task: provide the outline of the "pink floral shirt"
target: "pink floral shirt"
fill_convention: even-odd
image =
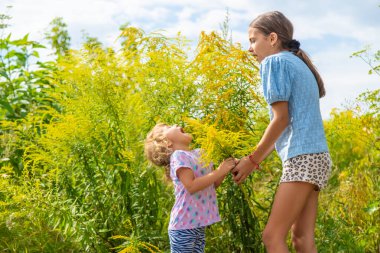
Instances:
[[[199,163],[200,155],[200,149],[189,151],[178,150],[174,151],[170,158],[170,175],[174,185],[175,202],[171,212],[169,227],[170,230],[176,230],[191,229],[210,225],[219,221],[220,221],[215,189],[213,184],[206,188],[193,194],[189,193],[179,179],[176,172],[180,168],[191,168],[196,178],[197,177],[201,177],[211,172],[213,165],[205,166]]]

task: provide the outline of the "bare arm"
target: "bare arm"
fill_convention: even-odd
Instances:
[[[214,184],[215,189],[216,188],[219,187],[227,175],[227,174],[223,176],[222,176],[219,178],[217,180]],[[235,160],[235,163],[234,167],[239,163],[239,159],[233,159]]]
[[[215,170],[208,174],[207,175],[195,178],[193,171],[189,168],[179,168],[177,171],[177,175],[180,180],[188,192],[192,194],[199,191],[204,189],[209,186],[215,183],[222,178],[224,178],[235,165],[235,161],[231,158],[232,159],[228,159],[221,163],[217,170]]]
[[[253,154],[254,160],[257,164],[261,163],[274,149],[274,145],[277,140],[288,125],[289,124],[288,105],[288,101],[280,101],[272,104],[273,119],[272,120],[266,129],[263,136],[258,144],[256,149]],[[243,182],[250,173],[254,170],[254,166],[248,157],[243,157],[240,161],[238,165],[233,169],[234,177],[234,181],[239,184]]]
[[[215,181],[214,186],[216,188],[220,186],[224,179],[225,179],[226,175],[224,175],[220,177]]]
[[[254,153],[255,161],[258,163],[260,163],[273,151],[275,143],[285,129],[289,125],[288,105],[288,101],[281,101],[272,104],[273,119],[272,120],[266,129],[263,136],[260,141]]]

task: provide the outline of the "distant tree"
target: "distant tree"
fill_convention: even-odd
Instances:
[[[67,24],[64,22],[62,17],[57,17],[52,20],[49,25],[48,30],[45,34],[45,39],[47,39],[54,50],[56,55],[59,56],[65,55],[69,49],[70,45],[70,41],[71,39],[68,33],[67,28]]]
[[[3,29],[4,29],[10,26],[7,22],[11,19],[11,16],[8,15],[4,13],[0,13],[0,30]],[[13,7],[11,6],[6,6],[7,10],[9,10]]]
[[[84,42],[83,43],[84,47],[89,48],[94,48],[101,47],[102,45],[98,38],[90,36],[89,33],[84,30],[82,30],[82,38]]]

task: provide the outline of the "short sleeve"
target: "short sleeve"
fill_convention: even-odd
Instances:
[[[291,93],[292,87],[292,79],[291,63],[285,60],[278,57],[267,57],[262,63],[260,69],[260,74],[263,87],[263,91],[265,99],[269,105],[279,101],[289,101]]]
[[[193,162],[194,164],[192,157],[190,156],[186,152],[177,150],[171,155],[170,162],[170,175],[172,179],[177,178],[177,177],[176,173],[179,168],[183,168],[183,167],[192,169],[193,167]]]

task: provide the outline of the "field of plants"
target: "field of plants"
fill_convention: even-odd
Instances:
[[[195,53],[189,54],[190,44],[183,36],[169,38],[157,33],[148,34],[136,27],[121,26],[118,49],[106,47],[95,38],[87,36],[79,50],[70,49],[70,38],[62,19],[56,18],[51,24],[46,36],[51,45],[29,40],[27,35],[18,39],[3,32],[0,41],[0,252],[169,252],[167,229],[170,210],[174,202],[173,187],[165,179],[164,171],[147,163],[143,151],[143,141],[148,131],[158,122],[183,125],[194,137],[194,147],[201,147],[207,151],[207,158],[217,163],[230,155],[240,157],[249,153],[260,138],[268,122],[267,106],[261,93],[257,62],[238,45],[231,43],[223,33],[201,33]],[[329,119],[324,122],[330,150],[334,165],[329,185],[320,195],[316,240],[319,252],[380,252],[380,88],[362,94],[347,108],[333,110]],[[217,192],[222,221],[207,230],[206,252],[265,252],[261,238],[281,172],[281,162],[274,152],[262,165],[262,171],[252,174],[244,184],[236,186],[229,175]],[[374,54],[365,50],[352,54],[362,58],[373,75],[380,75],[380,51]],[[50,45],[55,51],[55,61],[43,61],[39,54]],[[4,30],[9,17],[2,15],[0,31]]]

